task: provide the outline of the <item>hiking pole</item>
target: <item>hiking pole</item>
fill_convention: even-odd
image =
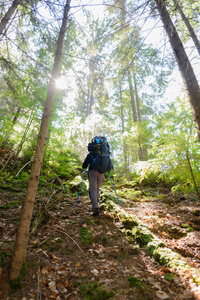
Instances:
[[[121,204],[115,189],[113,182],[109,173],[108,171],[108,173],[109,177],[111,182],[116,195],[118,201],[120,206],[121,206]]]
[[[81,185],[79,193],[77,199],[75,206],[76,208],[78,201],[81,191],[84,179],[87,169],[88,168],[86,168],[84,173]]]

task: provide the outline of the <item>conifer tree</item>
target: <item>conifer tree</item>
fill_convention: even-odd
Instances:
[[[180,71],[184,82],[185,87],[187,91],[191,106],[195,123],[196,125],[198,137],[200,138],[200,88],[196,77],[193,69],[180,38],[176,29],[172,21],[165,5],[166,1],[164,0],[155,0],[160,16],[167,34],[173,51]]]
[[[20,220],[16,237],[13,256],[11,266],[10,273],[10,277],[11,281],[18,281],[20,277],[20,273],[23,265],[26,259],[26,252],[29,234],[30,223],[31,221],[34,204],[40,173],[45,146],[47,138],[47,135],[50,119],[53,102],[56,88],[55,85],[55,80],[58,75],[61,59],[62,51],[67,22],[70,2],[70,0],[67,0],[64,9],[64,14],[62,23],[57,43],[57,47],[54,64],[49,84],[47,97],[46,100],[38,138],[37,145],[30,175],[27,188],[26,195],[25,199],[23,203],[21,213]]]

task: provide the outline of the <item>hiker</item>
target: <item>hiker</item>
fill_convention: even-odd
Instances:
[[[89,194],[91,202],[93,213],[93,217],[99,217],[99,203],[98,205],[99,190],[102,183],[104,182],[105,178],[104,174],[112,169],[113,169],[112,163],[110,159],[110,147],[105,137],[101,136],[97,136],[92,139],[92,142],[88,144],[88,151],[90,152],[86,157],[82,165],[82,168],[85,169],[89,166],[88,179],[89,177]]]

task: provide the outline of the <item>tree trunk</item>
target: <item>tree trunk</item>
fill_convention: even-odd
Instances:
[[[89,86],[89,116],[92,112],[92,110],[94,103],[94,72],[95,70],[94,65],[95,57],[92,56],[90,59],[89,64],[89,84],[88,82]]]
[[[124,158],[125,170],[127,178],[131,177],[129,175],[129,167],[127,151],[127,147],[123,140],[122,139],[123,147],[123,152]],[[120,85],[120,101],[121,115],[122,131],[122,135],[125,131],[124,116],[124,110],[122,94],[121,82]]]
[[[134,71],[133,78],[134,82],[135,94],[136,102],[137,110],[137,114],[138,120],[139,122],[143,121],[141,119],[141,114],[140,105],[138,93],[137,87],[137,83],[135,73]]]
[[[125,130],[124,121],[124,111],[123,102],[122,95],[121,82],[120,84],[120,103],[121,115],[122,129],[122,134],[123,134]]]
[[[190,34],[191,38],[192,38],[198,52],[200,55],[200,42],[195,32],[188,19],[185,15],[183,11],[179,5],[176,0],[174,0],[174,3],[184,22]]]
[[[178,65],[180,71],[186,88],[191,106],[194,119],[199,139],[200,139],[200,90],[199,85],[192,67],[188,58],[186,52],[180,39],[175,27],[172,22],[169,14],[166,8],[165,4],[165,0],[155,0],[162,21],[170,42],[172,48]]]
[[[66,29],[67,21],[68,14],[70,6],[70,0],[67,0],[64,10],[64,14],[62,23],[57,43],[57,47],[54,64],[49,84],[47,96],[40,128],[34,159],[28,183],[25,200],[24,201],[22,207],[19,225],[15,242],[14,252],[11,265],[10,274],[10,279],[15,280],[19,279],[20,274],[22,267],[25,262],[26,258],[26,250],[28,242],[29,231],[37,188],[39,179],[45,145],[47,139],[47,135],[51,112],[56,88],[55,85],[55,80],[58,76],[63,46],[64,37]]]
[[[0,23],[0,35],[2,34],[6,27],[10,19],[14,13],[17,7],[22,1],[23,0],[14,0],[11,6],[8,10],[3,18]]]
[[[133,117],[133,121],[136,122],[137,122],[137,118],[136,109],[134,96],[132,82],[130,70],[128,70],[128,74],[129,86],[130,91],[131,103]]]

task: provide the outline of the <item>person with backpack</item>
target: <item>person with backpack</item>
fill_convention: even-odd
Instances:
[[[111,153],[110,151],[110,147],[105,137],[101,136],[95,136],[92,140],[92,142],[88,144],[88,149],[89,153],[86,157],[82,165],[82,168],[85,169],[89,166],[88,179],[89,177],[89,194],[91,202],[93,213],[93,217],[99,217],[99,203],[98,205],[99,190],[102,183],[104,182],[105,178],[104,174],[114,168],[113,167],[110,157]]]

